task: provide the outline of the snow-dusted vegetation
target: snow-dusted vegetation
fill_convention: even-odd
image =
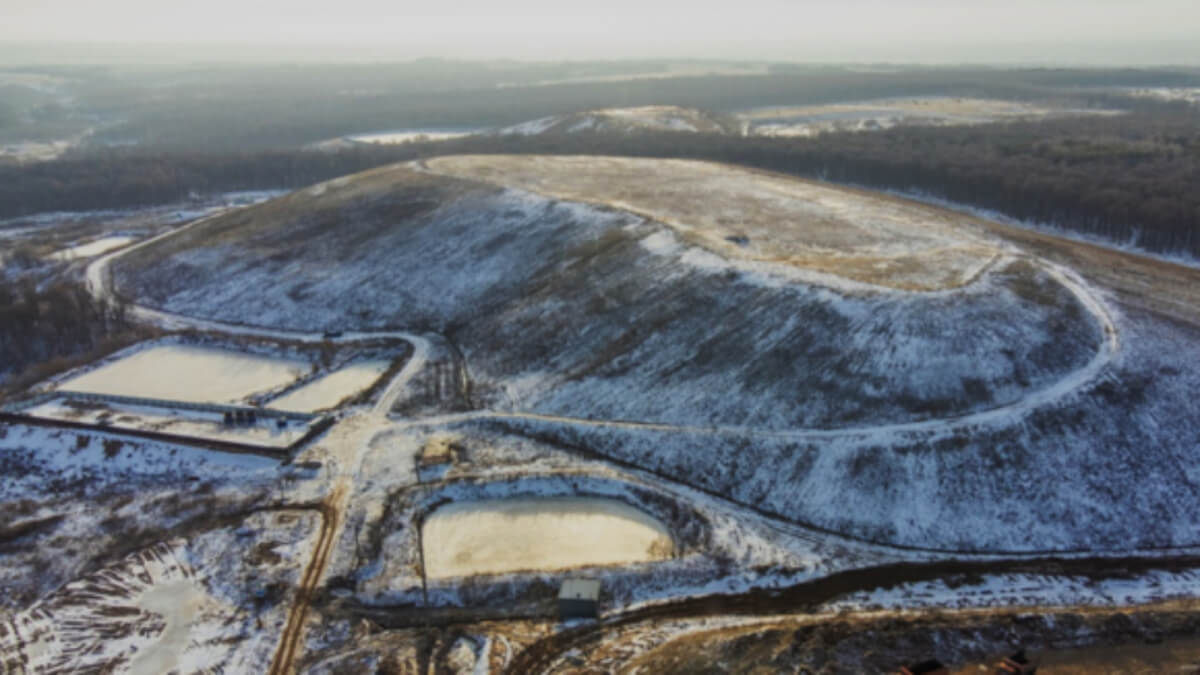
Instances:
[[[233,527],[201,531],[189,539],[178,538],[141,549],[104,568],[65,585],[21,613],[0,622],[0,663],[21,664],[28,672],[69,672],[86,671],[146,673],[220,671],[265,672],[283,627],[301,569],[297,563],[309,553],[319,520],[313,513],[284,511],[252,514]],[[256,596],[259,600],[248,604],[245,599]]]
[[[809,270],[784,262],[766,262],[707,247],[712,236],[691,240],[678,229],[623,212],[545,199],[535,194],[393,168],[303,192],[142,249],[117,262],[118,285],[174,313],[295,328],[395,327],[442,332],[461,350],[469,367],[474,403],[491,408],[570,416],[694,425],[723,424],[781,430],[797,427],[838,427],[936,418],[1013,403],[1029,391],[1047,387],[1093,360],[1103,331],[1075,295],[1044,269],[1010,256],[992,265],[976,234],[954,239],[944,215],[930,234],[913,224],[920,207],[903,206],[908,225],[871,224],[881,245],[898,249],[906,240],[932,257],[948,243],[970,249],[978,279],[955,292],[897,293],[858,283],[850,293],[803,283]],[[801,222],[812,206],[777,197],[772,205]],[[780,226],[782,240],[805,244],[793,228]],[[353,219],[337,216],[348,199],[355,202]],[[840,287],[849,283],[827,274],[817,278]],[[251,239],[249,246],[231,241],[239,233]],[[755,226],[766,238],[771,231],[762,221]]]
[[[188,522],[211,522],[262,498],[278,475],[280,462],[252,455],[231,454],[126,438],[116,434],[84,433],[11,424],[0,426],[0,471],[6,478],[0,485],[0,539],[18,548],[9,549],[0,568],[0,609],[17,609],[94,568],[96,564],[163,540],[167,532]]]
[[[571,134],[589,132],[626,134],[641,131],[664,131],[778,137],[812,137],[820,134],[847,131],[880,131],[899,126],[955,126],[1056,118],[1068,116],[1122,114],[1115,110],[1084,108],[1001,99],[937,96],[884,98],[811,105],[776,105],[751,108],[720,115],[696,109],[672,105],[655,105],[626,108],[606,108],[538,118],[498,129],[495,133],[505,135]],[[1132,89],[1133,95],[1187,100],[1195,91],[1166,89]]]
[[[1200,477],[1191,458],[1200,443],[1200,432],[1192,422],[1200,412],[1193,394],[1200,380],[1192,365],[1200,356],[1198,329],[1127,309],[1121,322],[1122,352],[1099,378],[1058,400],[1035,408],[1002,410],[998,414],[951,419],[933,425],[848,429],[842,432],[802,431],[779,434],[731,431],[679,430],[561,423],[548,419],[520,418],[491,423],[574,446],[582,446],[722,494],[777,515],[877,541],[909,546],[961,550],[1018,551],[1128,549],[1194,545],[1200,541],[1200,507],[1191,487]]]
[[[1187,497],[1187,455],[1199,439],[1188,425],[1194,343],[1188,328],[1114,303],[1076,273],[1004,242],[978,220],[904,202],[770,178],[759,185],[735,171],[726,190],[746,186],[743,229],[757,245],[724,241],[729,222],[691,220],[682,173],[709,195],[720,180],[717,167],[660,163],[661,188],[623,189],[613,162],[600,159],[590,180],[584,159],[495,162],[503,173],[490,173],[485,159],[434,161],[431,171],[458,171],[472,180],[436,176],[398,167],[320,186],[239,216],[214,222],[210,229],[145,249],[117,270],[120,285],[172,311],[234,321],[296,326],[400,326],[440,332],[461,352],[470,378],[470,403],[503,428],[588,448],[784,518],[884,543],[947,550],[1123,549],[1195,544],[1198,503]],[[975,272],[927,290],[896,289],[895,275],[863,276],[863,258],[918,255],[930,281],[946,267]],[[598,197],[636,212],[554,200],[590,185],[599,185]],[[811,274],[804,252],[821,248],[849,267]],[[245,254],[230,241],[240,230],[252,243]],[[652,180],[634,161],[631,183]],[[354,217],[331,223],[352,199]],[[977,263],[944,255],[956,246]],[[488,185],[491,180],[517,182],[525,189]],[[1126,462],[1130,452],[1156,461]],[[859,230],[832,227],[840,218]]]
[[[741,111],[735,115],[742,122],[744,132],[753,135],[790,137],[795,136],[807,137],[837,131],[878,131],[902,125],[954,126],[1090,114],[1113,115],[1121,111],[1090,109],[1076,109],[1008,100],[950,97],[901,97],[819,105],[773,106]]]
[[[602,582],[601,616],[622,617],[707,607],[724,596],[742,610],[795,599],[825,610],[863,605],[993,607],[1084,596],[1055,582],[993,594],[945,575],[980,571],[1020,583],[1052,557],[1086,575],[1090,563],[1127,558],[1145,566],[1200,551],[1200,500],[1193,498],[1197,374],[1196,271],[1060,240],[899,199],[704,163],[654,160],[469,156],[396,166],[322,183],[259,206],[204,220],[106,257],[85,271],[92,294],[128,297],[131,316],[183,334],[144,343],[51,380],[45,386],[326,412],[319,435],[297,444],[289,465],[111,437],[10,427],[0,457],[19,479],[0,492],[0,507],[16,517],[0,541],[30,541],[0,577],[22,612],[0,622],[0,653],[100,668],[289,670],[306,651],[342,661],[378,627],[495,620],[505,628],[437,636],[429,658],[473,666],[528,664],[507,640],[514,621],[553,616],[556,589],[566,573]],[[91,401],[35,401],[64,419],[102,424],[120,412]],[[97,628],[115,637],[108,648],[92,648]],[[49,572],[38,584],[20,581],[40,565]],[[95,529],[99,554],[78,543]],[[1129,602],[1167,597],[1145,589]],[[145,415],[142,425],[176,428]],[[897,594],[873,590],[894,581]],[[67,551],[48,562],[49,546]]]

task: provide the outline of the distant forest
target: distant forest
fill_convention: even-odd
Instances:
[[[694,107],[724,114],[755,107],[777,105],[806,105],[902,96],[992,97],[1013,100],[1055,101],[1075,108],[1107,104],[1105,92],[1121,87],[1200,86],[1200,71],[1193,69],[1089,69],[954,67],[857,68],[828,65],[774,65],[739,75],[701,74],[707,67],[720,72],[731,64],[692,62],[504,63],[424,60],[398,64],[183,66],[145,68],[104,66],[30,70],[62,79],[61,91],[0,86],[0,141],[36,138],[52,139],[91,129],[90,145],[133,145],[153,151],[230,153],[286,149],[349,134],[408,128],[447,128],[488,129],[546,116],[599,108],[666,104]],[[589,82],[578,78],[667,74],[674,66],[691,69],[693,76]]]
[[[296,150],[213,154],[110,151],[33,164],[0,166],[0,217],[10,218],[39,212],[140,206],[184,200],[191,194],[250,189],[293,188],[392,162],[440,154],[467,153],[585,153],[709,159],[832,181],[921,193],[1120,242],[1133,241],[1150,251],[1200,254],[1200,110],[1181,104],[1154,104],[1117,116],[1094,116],[961,127],[901,127],[878,132],[828,134],[809,139],[762,138],[664,133],[627,135],[479,136],[432,143],[359,147],[335,153]]]

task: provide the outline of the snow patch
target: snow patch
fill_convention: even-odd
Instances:
[[[64,261],[90,257],[102,254],[124,246],[136,240],[136,237],[122,236],[108,236],[83,244],[77,245],[54,253],[50,256],[52,260]]]

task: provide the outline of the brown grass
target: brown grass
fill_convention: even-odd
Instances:
[[[707,162],[606,157],[520,156],[452,156],[430,160],[429,168],[444,175],[479,180],[536,192],[550,197],[618,208],[672,226],[681,239],[730,259],[787,265],[879,286],[920,291],[959,287],[973,280],[997,253],[975,229],[959,225],[964,217],[934,210],[914,203],[777,175]]]

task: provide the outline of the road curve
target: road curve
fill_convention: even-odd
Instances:
[[[1088,363],[1046,387],[1027,393],[1017,400],[991,408],[961,415],[887,424],[829,428],[802,428],[782,430],[763,430],[733,425],[705,426],[678,425],[634,420],[598,420],[524,411],[494,411],[494,416],[533,420],[572,425],[699,434],[730,435],[797,440],[822,440],[850,437],[884,436],[904,433],[945,432],[1008,421],[1060,400],[1084,388],[1094,381],[1119,352],[1121,344],[1120,333],[1112,312],[1102,298],[1078,274],[1064,266],[1031,256],[1021,256],[1042,269],[1070,292],[1099,325],[1102,337],[1096,353]],[[323,334],[290,331],[228,323],[176,314],[132,303],[128,306],[135,318],[169,329],[191,329],[301,341],[319,341],[325,339]],[[102,256],[89,265],[86,272],[88,290],[96,297],[111,300],[115,298],[110,267],[113,260],[132,251],[188,230],[224,214],[220,213],[199,219],[179,228]],[[339,342],[382,337],[405,339],[414,345],[414,354],[400,375],[410,377],[424,366],[430,351],[430,341],[423,336],[405,331],[348,332],[334,340]],[[388,386],[376,407],[381,412],[406,380],[398,376]]]
[[[479,411],[406,422],[389,420],[387,414],[407,383],[424,368],[431,354],[430,338],[406,331],[348,332],[328,339],[323,333],[290,331],[196,318],[130,303],[128,309],[134,318],[170,330],[193,329],[231,334],[310,342],[329,340],[341,343],[373,338],[400,338],[413,344],[413,353],[399,373],[387,384],[373,408],[349,416],[334,427],[321,445],[330,447],[334,483],[326,499],[329,527],[323,534],[305,575],[301,596],[288,619],[288,626],[272,667],[273,674],[293,670],[295,654],[302,640],[311,592],[323,580],[333,542],[338,541],[352,493],[354,468],[361,462],[361,450],[383,426],[397,427],[469,419],[504,419],[529,420],[585,427],[617,428],[708,435],[731,435],[814,440],[892,434],[949,431],[964,427],[1003,423],[1060,400],[1084,388],[1095,380],[1121,349],[1120,334],[1111,310],[1095,291],[1073,271],[1032,256],[1028,259],[1069,290],[1096,320],[1102,332],[1101,344],[1092,359],[1085,365],[1052,384],[1007,404],[960,416],[881,425],[830,429],[810,428],[770,431],[734,426],[689,426],[637,421],[584,419],[529,412]],[[190,229],[222,214],[215,214],[93,260],[86,270],[87,288],[96,298],[115,300],[110,264],[125,254]]]

